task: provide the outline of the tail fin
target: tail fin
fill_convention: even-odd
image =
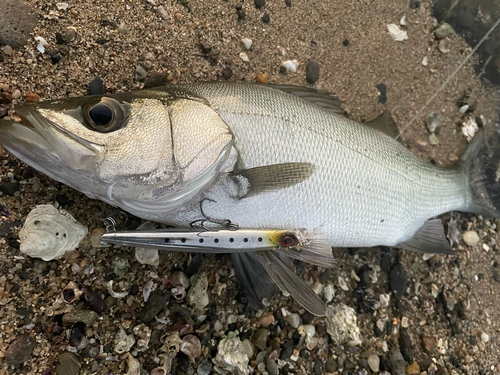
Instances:
[[[472,197],[472,202],[469,208],[470,211],[476,213],[491,217],[500,217],[500,134],[496,131],[486,135],[485,131],[479,131],[473,139],[462,157],[466,170],[468,176],[469,190]]]

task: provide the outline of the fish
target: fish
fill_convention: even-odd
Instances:
[[[368,123],[358,123],[345,116],[339,99],[330,93],[304,87],[223,82],[210,82],[173,85],[152,89],[51,101],[15,108],[21,121],[0,121],[0,144],[16,157],[55,180],[143,219],[183,228],[199,225],[199,231],[210,229],[290,230],[301,228],[326,242],[317,258],[331,258],[331,247],[395,247],[423,253],[455,254],[446,238],[439,215],[452,211],[470,212],[491,217],[500,217],[500,145],[498,133],[482,131],[475,136],[459,162],[449,167],[436,166],[417,157],[395,139],[399,130],[387,111]],[[256,305],[273,290],[269,276],[282,289],[299,298],[308,285],[292,272],[293,265],[288,254],[274,251],[234,251],[220,244],[220,252],[231,252],[234,266],[252,305]],[[308,298],[305,307],[317,315],[324,313],[324,307]]]

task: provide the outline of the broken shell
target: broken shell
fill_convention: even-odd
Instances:
[[[127,375],[140,375],[141,373],[141,366],[140,362],[129,353],[127,353],[127,360],[128,370],[126,374]]]
[[[129,351],[135,343],[136,341],[133,335],[127,335],[126,331],[121,327],[120,328],[114,340],[114,346],[115,352],[119,353],[120,354],[129,352]]]
[[[62,294],[62,297],[65,302],[70,304],[75,302],[79,300],[83,292],[80,290],[75,282],[71,281],[67,285],[62,291],[61,296]]]
[[[449,40],[447,39],[443,39],[439,42],[438,47],[439,51],[444,54],[450,52],[449,45]]]
[[[126,297],[128,294],[128,292],[115,292],[113,289],[113,280],[110,280],[109,282],[105,284],[108,291],[110,295],[114,298],[118,299]]]
[[[136,345],[138,352],[147,351],[151,336],[151,329],[143,323],[138,325],[133,328],[133,334],[140,338],[137,341]]]
[[[194,363],[196,358],[200,356],[202,351],[200,340],[194,335],[189,334],[183,337],[182,342],[180,346],[180,351],[187,355],[192,364]]]
[[[83,295],[86,302],[92,310],[99,313],[103,311],[104,309],[104,302],[99,292],[96,291],[92,291],[92,289],[88,287],[83,287],[82,290]]]
[[[87,229],[77,221],[66,211],[58,211],[53,205],[38,205],[29,213],[23,227],[19,233],[20,243],[20,251],[25,254],[31,257],[40,258],[46,261],[52,260],[60,257],[67,252],[74,250],[87,233]]]

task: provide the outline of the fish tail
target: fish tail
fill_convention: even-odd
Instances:
[[[468,208],[468,211],[491,217],[500,217],[500,134],[497,130],[488,134],[483,130],[478,132],[469,145],[462,158],[465,170],[468,178],[469,192],[471,196],[471,202]]]

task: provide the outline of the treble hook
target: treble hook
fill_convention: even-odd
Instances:
[[[101,219],[105,226],[106,233],[107,232],[116,232],[116,226],[117,224],[115,220],[111,217],[106,217],[108,218]]]
[[[235,230],[239,229],[239,224],[235,223],[228,219],[223,220],[219,220],[211,217],[206,214],[203,209],[203,203],[206,201],[216,203],[218,202],[210,198],[206,197],[200,201],[200,211],[204,219],[199,219],[191,222],[190,225],[192,227],[199,226],[205,230],[210,232],[210,229],[204,224],[209,223],[217,224],[228,230]]]

